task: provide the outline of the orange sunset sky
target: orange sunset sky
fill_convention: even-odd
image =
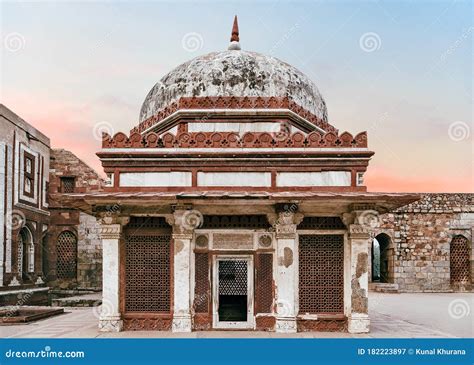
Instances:
[[[177,65],[201,54],[227,48],[234,13],[239,15],[241,44],[243,49],[272,55],[297,67],[316,83],[328,106],[329,121],[342,132],[346,130],[354,134],[367,130],[370,150],[376,151],[364,180],[370,191],[409,192],[474,192],[473,166],[472,83],[472,32],[470,2],[455,3],[447,9],[443,2],[428,5],[401,3],[396,7],[387,2],[383,8],[370,2],[296,3],[277,2],[268,7],[263,3],[190,3],[186,5],[156,2],[40,3],[2,3],[1,102],[50,138],[52,147],[69,149],[92,167],[102,172],[96,153],[101,147],[96,128],[104,124],[112,126],[111,132],[128,131],[137,124],[140,107],[147,93],[160,78]],[[184,36],[198,33],[198,45],[191,50],[183,45]],[[375,46],[369,49],[361,43],[366,34],[374,34]]]

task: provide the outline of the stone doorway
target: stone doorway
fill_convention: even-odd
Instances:
[[[254,327],[253,304],[253,257],[245,255],[236,255],[232,256],[224,255],[215,256],[214,264],[213,307],[213,323],[215,328],[241,329]]]
[[[381,233],[374,238],[372,242],[372,282],[387,283],[393,282],[393,274],[392,276],[393,268],[393,250],[390,244],[390,238],[386,233]]]

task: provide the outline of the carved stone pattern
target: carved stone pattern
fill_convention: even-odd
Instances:
[[[123,319],[123,326],[124,330],[129,331],[151,330],[160,331],[168,331],[171,329],[171,325],[172,321],[171,318],[135,318],[131,319]]]
[[[209,304],[211,296],[210,291],[209,266],[209,259],[207,253],[195,253],[195,277],[194,300],[194,309],[195,313],[209,313]]]
[[[319,230],[340,229],[347,229],[340,217],[304,217],[303,221],[298,225],[298,229],[314,230],[321,229]]]
[[[122,331],[123,327],[123,321],[121,320],[100,320],[99,323],[99,330],[102,332],[118,332]]]
[[[342,313],[344,309],[344,239],[343,235],[299,235],[299,310],[301,314],[309,313],[313,314],[320,313]]]
[[[238,233],[213,233],[213,249],[232,249],[236,250],[241,249],[253,249],[254,243],[252,234]]]
[[[463,286],[470,287],[471,282],[470,261],[470,249],[468,244],[468,240],[464,236],[458,235],[453,238],[450,245],[450,275],[451,285],[456,286]]]
[[[355,224],[351,224],[349,227],[349,232],[350,238],[363,239],[369,239],[370,237],[370,233],[368,227],[367,227],[360,225]]]
[[[121,226],[118,224],[114,224],[112,225],[101,225],[100,230],[100,237],[103,239],[119,239],[121,234]]]
[[[261,253],[257,255],[256,263],[257,267],[256,276],[256,286],[255,290],[256,300],[256,313],[271,313],[273,304],[273,255]]]
[[[77,241],[76,237],[72,232],[68,231],[64,231],[59,234],[57,241],[57,263],[56,267],[57,275],[58,279],[76,279],[77,275]]]
[[[155,312],[170,313],[170,243],[171,237],[168,235],[147,235],[131,234],[126,236],[125,281],[126,279],[125,300],[125,308],[126,312]]]
[[[259,331],[274,331],[276,322],[276,318],[273,316],[260,316],[256,317],[256,330]]]
[[[138,229],[151,228],[165,228],[169,229],[171,227],[170,226],[166,221],[165,217],[131,217],[129,223],[128,222],[127,228],[134,228]]]
[[[217,229],[221,228],[226,229],[240,228],[243,229],[266,229],[270,227],[270,225],[265,215],[225,215],[213,216],[205,215],[203,224],[202,229]]]
[[[328,148],[367,148],[367,139],[366,132],[362,132],[354,137],[349,133],[345,132],[339,136],[331,132],[323,134],[316,132],[311,132],[306,136],[300,132],[296,132],[290,135],[279,135],[278,133],[256,132],[246,132],[241,137],[238,133],[232,132],[182,132],[176,135],[170,133],[166,133],[160,136],[152,131],[143,136],[138,133],[134,133],[127,137],[124,133],[120,132],[112,136],[104,134],[102,141],[102,148],[209,148]]]
[[[347,318],[339,320],[340,319],[329,319],[307,320],[297,320],[297,324],[298,332],[347,332],[348,327]]]
[[[264,234],[259,237],[259,246],[263,248],[270,248],[272,245],[272,236],[268,234]]]
[[[209,247],[208,246],[208,244],[209,240],[207,235],[198,235],[195,241],[196,247],[201,249]]]
[[[142,132],[151,127],[180,109],[288,109],[324,130],[338,133],[336,128],[309,112],[287,97],[238,97],[232,96],[230,97],[182,97],[177,101],[163,109],[157,114],[147,119],[131,130],[131,132]]]

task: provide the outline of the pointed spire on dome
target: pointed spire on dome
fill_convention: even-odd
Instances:
[[[230,44],[228,48],[230,50],[239,50],[241,49],[239,41],[239,32],[237,15],[235,15],[233,24],[231,38],[230,40]]]

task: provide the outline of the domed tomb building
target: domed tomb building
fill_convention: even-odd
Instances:
[[[99,327],[104,331],[137,330],[168,330],[179,332],[220,329],[261,330],[289,333],[299,331],[347,331],[355,333],[369,332],[368,299],[369,228],[375,216],[417,200],[418,195],[369,193],[363,183],[363,177],[373,152],[369,151],[366,131],[355,134],[340,131],[329,123],[326,103],[313,81],[294,67],[273,57],[241,50],[236,18],[228,50],[197,57],[177,67],[162,78],[147,95],[140,111],[139,123],[127,134],[104,135],[101,149],[98,154],[111,183],[103,192],[69,195],[70,204],[97,217],[101,223],[103,252],[103,304]]]

